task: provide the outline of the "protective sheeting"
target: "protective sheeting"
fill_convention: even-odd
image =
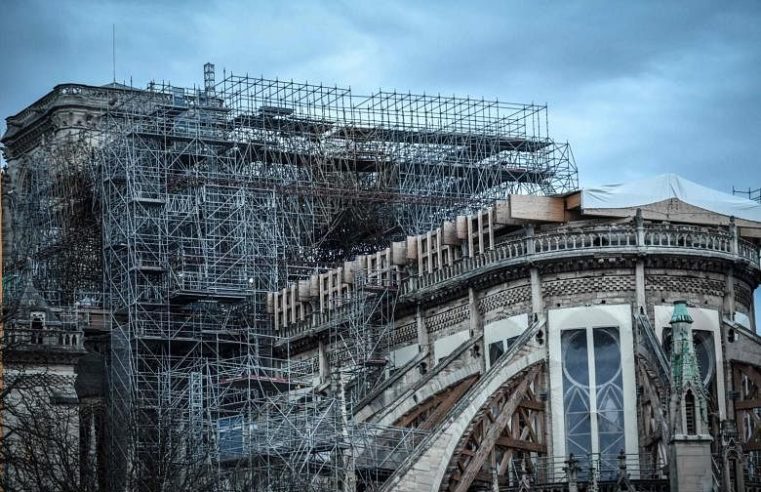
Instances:
[[[581,209],[602,209],[629,208],[647,205],[674,198],[691,205],[722,215],[748,220],[761,222],[761,204],[751,200],[714,190],[690,181],[673,174],[665,174],[654,177],[627,183],[608,185],[597,188],[586,188],[581,191]]]

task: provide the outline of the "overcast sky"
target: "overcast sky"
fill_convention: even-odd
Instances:
[[[594,185],[671,172],[727,192],[736,186],[761,187],[757,149],[761,135],[761,2],[532,1],[328,2],[135,1],[127,2],[0,0],[0,116],[13,115],[63,81],[102,84],[112,80],[112,24],[116,25],[116,78],[142,87],[153,78],[187,86],[202,85],[202,65],[209,60],[216,64],[218,81],[223,70],[352,87],[354,92],[368,93],[379,88],[462,95],[549,104],[550,133],[556,140],[571,141],[583,185]]]

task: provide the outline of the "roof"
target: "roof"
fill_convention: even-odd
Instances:
[[[761,222],[761,204],[751,200],[715,190],[688,180],[674,174],[665,174],[654,177],[626,183],[607,185],[595,188],[586,188],[581,190],[581,209],[610,209],[638,207],[672,199],[677,199],[683,202],[718,214],[757,222]]]

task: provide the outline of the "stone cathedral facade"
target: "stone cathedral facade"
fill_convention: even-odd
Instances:
[[[757,223],[697,207],[677,197],[619,208],[584,208],[579,193],[549,198],[514,196],[482,212],[443,223],[441,227],[297,284],[272,295],[271,306],[277,331],[300,341],[292,359],[324,358],[331,348],[320,348],[325,317],[350,305],[356,277],[399,287],[388,351],[390,377],[362,403],[355,416],[363,421],[427,430],[424,441],[392,471],[382,490],[674,490],[759,490],[761,338],[755,332],[753,294],[759,283]]]
[[[330,141],[332,151],[361,148],[362,167],[342,157],[331,176],[360,177],[362,186],[394,183],[396,166],[424,156],[407,170],[428,169],[432,132],[355,126],[313,121],[269,102],[234,116],[216,92],[212,67],[204,91],[138,90],[123,86],[64,85],[9,120],[4,151],[9,164],[3,175],[3,461],[2,484],[6,490],[529,491],[761,491],[761,338],[757,333],[754,293],[761,283],[761,206],[669,175],[613,187],[533,195],[505,192],[486,206],[455,214],[423,233],[382,238],[372,226],[373,240],[311,263],[305,257],[294,274],[278,277],[284,258],[251,241],[264,241],[280,218],[262,218],[275,201],[240,184],[277,182],[294,217],[316,203],[340,218],[345,210],[333,202],[334,182],[322,183],[309,202],[282,174],[262,172],[263,162],[291,171],[327,165],[320,141]],[[445,130],[446,142],[434,142],[451,167],[434,175],[443,190],[458,179],[467,182],[501,153],[529,154],[549,147],[546,139],[472,136]],[[380,202],[402,209],[410,195],[382,192],[354,212],[370,210]],[[118,136],[135,145],[106,144],[103,116],[111,113],[113,125],[129,124]],[[95,164],[104,147],[125,163],[110,176]],[[500,180],[542,179],[545,169],[511,169]],[[329,237],[338,244],[365,220],[359,213]],[[269,81],[231,78],[236,97]],[[147,98],[152,111],[118,112]],[[257,148],[252,141],[259,131],[278,133]],[[274,80],[275,99],[287,90]],[[308,252],[306,245],[273,244]],[[385,157],[401,147],[396,163]],[[437,197],[415,197],[423,205]],[[134,245],[139,233],[150,239]],[[129,412],[143,404],[138,418]]]

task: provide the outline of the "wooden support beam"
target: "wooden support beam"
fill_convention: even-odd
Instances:
[[[509,465],[512,460],[513,454],[513,449],[507,449],[503,454],[502,458],[498,466],[498,473],[500,476],[504,475],[507,471]]]
[[[445,389],[420,403],[396,421],[394,425],[398,427],[407,427],[414,426],[423,430],[429,430],[436,426],[453,406],[472,385],[478,379],[478,375],[474,375],[463,380]]]
[[[581,207],[581,192],[577,192],[570,195],[565,198],[565,206],[567,210],[571,210],[576,209]]]
[[[545,405],[543,402],[536,400],[523,400],[519,405],[519,407],[536,411],[545,411]]]
[[[509,205],[510,215],[512,219],[519,219],[544,222],[564,222],[565,218],[565,199],[561,197],[553,197],[526,195],[510,195],[509,200]]]
[[[496,440],[495,444],[502,447],[516,449],[533,452],[542,453],[546,453],[547,449],[545,444],[538,443],[534,442],[506,437],[501,437]]]
[[[432,409],[438,402],[438,401],[434,396],[428,400],[415,407],[414,409],[403,416],[397,421],[394,425],[398,427],[407,427],[411,426],[413,422],[426,412]]]
[[[761,407],[761,399],[752,399],[750,400],[739,400],[735,402],[735,409],[739,411],[740,410],[750,410]]]
[[[430,430],[437,425],[454,405],[462,396],[475,382],[478,378],[478,376],[474,376],[464,380],[451,390],[444,398],[441,402],[418,428],[422,430]]]

